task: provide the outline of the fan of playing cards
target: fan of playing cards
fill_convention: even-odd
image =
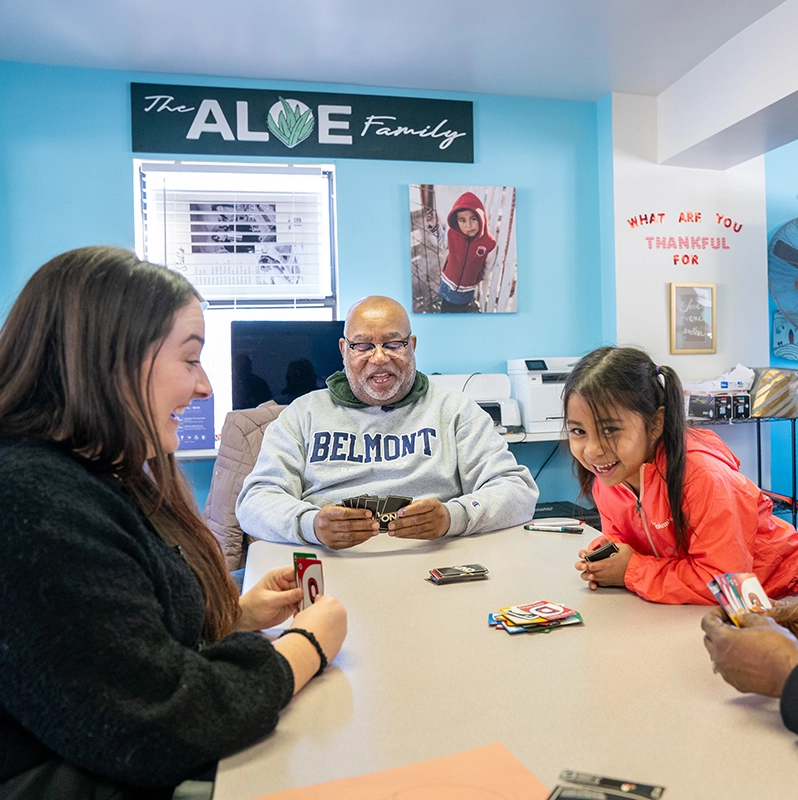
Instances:
[[[411,497],[389,496],[384,498],[368,495],[361,495],[343,500],[338,505],[350,508],[357,508],[371,510],[373,518],[379,521],[381,532],[388,531],[388,523],[397,519],[397,511],[413,502]]]
[[[577,611],[545,600],[529,604],[505,607],[488,615],[488,624],[495,628],[502,629],[511,634],[526,633],[547,633],[558,627],[582,623],[583,619]]]
[[[754,573],[717,574],[707,585],[730,620],[735,626],[739,627],[738,615],[749,612],[760,612],[773,606]]]

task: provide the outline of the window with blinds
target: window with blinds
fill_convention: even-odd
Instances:
[[[241,320],[332,320],[337,317],[335,251],[334,167],[326,165],[293,165],[134,160],[136,249],[139,257],[182,272],[210,305],[205,314],[205,340],[201,361],[215,390],[211,399],[195,401],[186,411],[181,428],[189,439],[216,444],[226,415],[232,408],[231,322]],[[204,453],[181,436],[181,450],[188,446],[188,454]],[[194,431],[200,425],[202,437]],[[213,415],[210,429],[207,417]]]
[[[135,160],[138,211],[137,220],[137,249],[142,258],[182,272],[195,286],[212,307],[268,307],[290,305],[335,306],[334,187],[334,167],[323,165],[274,165]]]

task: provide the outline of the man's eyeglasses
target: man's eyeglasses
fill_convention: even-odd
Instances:
[[[384,354],[391,358],[396,358],[403,354],[409,343],[409,339],[390,341],[382,343],[364,342],[352,342],[344,337],[351,352],[359,359],[367,359],[372,357],[378,347],[382,350]]]

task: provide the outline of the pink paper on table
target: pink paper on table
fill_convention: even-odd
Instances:
[[[259,800],[355,800],[546,800],[550,791],[499,742],[487,746],[456,754],[370,774],[262,796]]]

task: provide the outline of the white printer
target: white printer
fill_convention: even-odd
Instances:
[[[508,360],[507,367],[511,385],[511,397],[518,401],[521,412],[522,423],[527,433],[554,434],[556,439],[563,431],[562,393],[567,376],[580,357],[536,357]]]
[[[511,431],[522,431],[520,412],[517,402],[511,398],[511,389],[509,377],[504,374],[444,374],[432,373],[427,376],[432,381],[446,388],[461,391],[471,398],[491,416],[496,425]]]

